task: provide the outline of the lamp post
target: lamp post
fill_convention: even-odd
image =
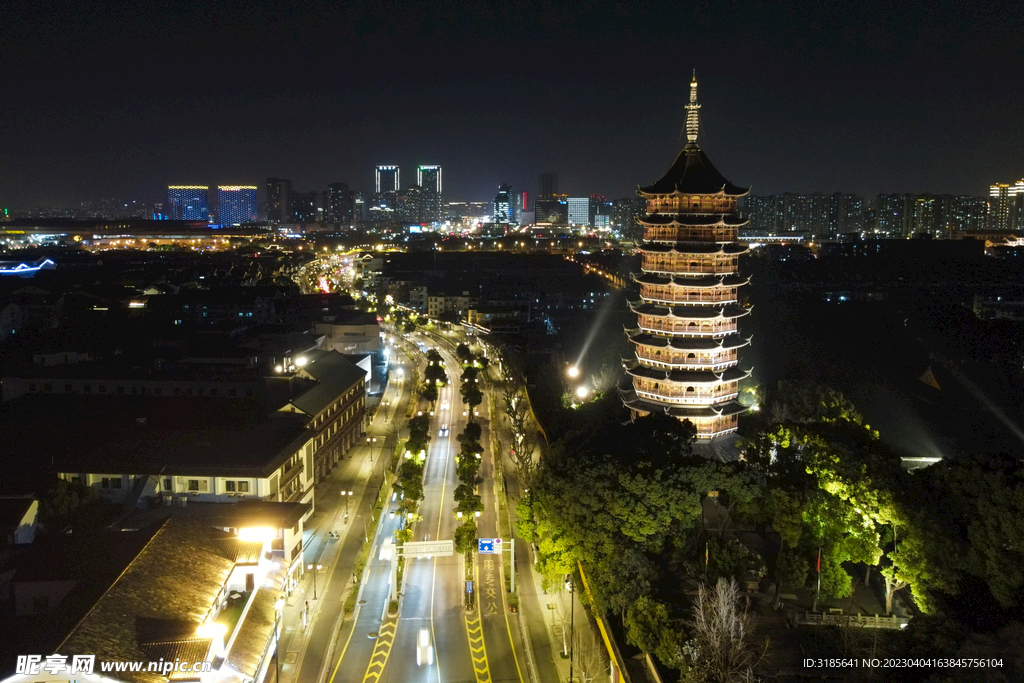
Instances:
[[[274,628],[275,642],[275,666],[276,670],[275,683],[278,683],[280,675],[279,646],[279,633],[281,613],[285,603],[284,598],[280,597],[275,602],[275,624]]]
[[[569,666],[569,682],[572,683],[573,679],[574,644],[574,603],[575,605],[573,577],[570,575],[569,579],[566,583],[566,587],[570,594],[570,621]]]
[[[316,600],[317,598],[317,580],[316,582],[317,570],[322,569],[322,564],[313,563],[306,566],[308,570],[309,569],[313,571],[314,594],[313,599]]]
[[[354,491],[342,491],[341,494],[345,501],[345,516],[347,520],[349,511],[349,503],[350,497],[354,495]]]
[[[366,439],[370,455],[370,462],[373,463],[374,459],[373,451],[373,447],[375,446],[377,439],[376,437],[368,437]]]

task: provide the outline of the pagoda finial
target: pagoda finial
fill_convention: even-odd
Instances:
[[[690,97],[689,102],[686,106],[687,111],[686,122],[686,132],[688,142],[695,143],[697,138],[699,128],[698,111],[700,107],[697,101],[697,81],[694,69],[693,77],[690,86]]]

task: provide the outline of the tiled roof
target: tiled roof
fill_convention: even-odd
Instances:
[[[157,624],[164,623],[191,629],[194,635],[236,565],[225,555],[216,538],[224,536],[197,522],[173,516],[167,520],[146,547],[72,631],[58,648],[62,655],[94,654],[102,661],[126,661],[147,660],[148,656],[139,641],[139,627],[141,623]],[[120,679],[142,683],[163,683],[167,678],[152,672],[125,672],[118,675]]]
[[[640,189],[641,194],[672,194],[677,192],[685,194],[716,194],[721,192],[728,196],[739,197],[747,194],[748,189],[733,185],[715,168],[706,155],[695,143],[691,142],[685,146],[670,169],[657,181],[651,185]]]
[[[269,639],[272,637],[275,621],[275,603],[278,596],[274,590],[259,589],[253,597],[249,608],[228,653],[226,664],[251,680],[255,675]]]
[[[332,351],[316,351],[308,354],[308,361],[299,374],[315,380],[316,384],[292,399],[290,403],[303,412],[311,416],[319,414],[360,381],[365,381],[366,372],[339,353]]]

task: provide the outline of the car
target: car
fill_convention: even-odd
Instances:
[[[444,424],[439,431],[439,436],[444,437],[448,436],[449,432],[448,424]]]
[[[444,401],[441,405],[440,409],[443,410],[447,410],[451,407],[448,401]]]
[[[431,640],[430,630],[425,627],[419,630],[417,638],[417,652],[416,657],[417,661],[417,665],[432,665],[434,658],[434,652]]]

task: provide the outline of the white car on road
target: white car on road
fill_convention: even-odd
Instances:
[[[419,630],[417,638],[417,652],[416,657],[417,661],[417,665],[432,665],[434,660],[434,652],[429,629],[425,627]]]
[[[439,431],[439,436],[443,437],[447,437],[449,433],[449,428],[447,424],[444,424]]]

